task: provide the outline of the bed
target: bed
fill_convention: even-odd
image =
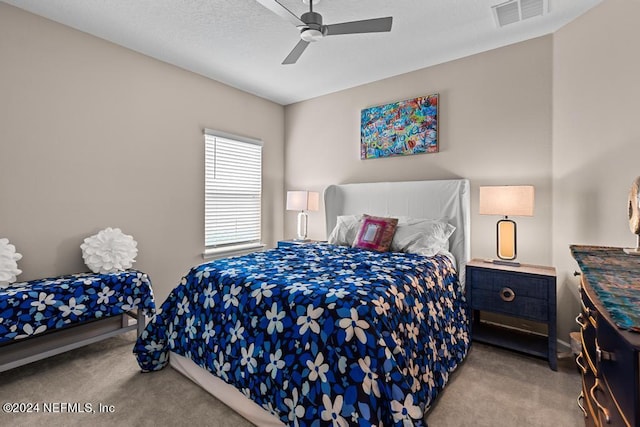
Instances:
[[[338,216],[365,212],[372,215],[423,218],[444,218],[457,228],[449,240],[449,252],[428,257],[394,252],[378,252],[321,243],[289,246],[211,262],[193,268],[175,288],[139,338],[133,350],[143,371],[156,371],[170,364],[258,426],[389,425],[423,426],[425,412],[448,381],[449,375],[463,361],[469,347],[468,320],[461,273],[469,256],[469,184],[467,180],[432,181],[341,185],[327,187],[325,194],[326,230],[332,230]]]
[[[82,273],[15,283],[8,287],[0,289],[0,372],[4,371],[136,329],[141,333],[145,325],[145,314],[151,316],[155,308],[151,283],[148,275],[135,269],[106,274]]]

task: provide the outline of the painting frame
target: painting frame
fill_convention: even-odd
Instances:
[[[439,152],[438,112],[439,108],[439,93],[394,102],[366,108],[361,110],[360,147],[360,160],[433,153]]]

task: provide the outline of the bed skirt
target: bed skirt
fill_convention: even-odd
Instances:
[[[199,366],[191,360],[174,352],[170,352],[170,365],[180,373],[191,380],[246,419],[257,426],[262,427],[283,427],[284,425],[280,420],[249,399],[234,387],[215,376],[205,369]]]

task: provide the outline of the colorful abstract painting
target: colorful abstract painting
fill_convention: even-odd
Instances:
[[[361,113],[361,159],[366,159],[395,156],[438,152],[438,93],[408,100],[363,109]]]

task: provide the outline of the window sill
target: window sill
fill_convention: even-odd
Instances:
[[[223,258],[229,256],[245,254],[258,250],[262,250],[266,245],[263,243],[252,243],[242,245],[230,246],[218,248],[209,248],[204,251],[202,255],[204,259],[214,259]]]

